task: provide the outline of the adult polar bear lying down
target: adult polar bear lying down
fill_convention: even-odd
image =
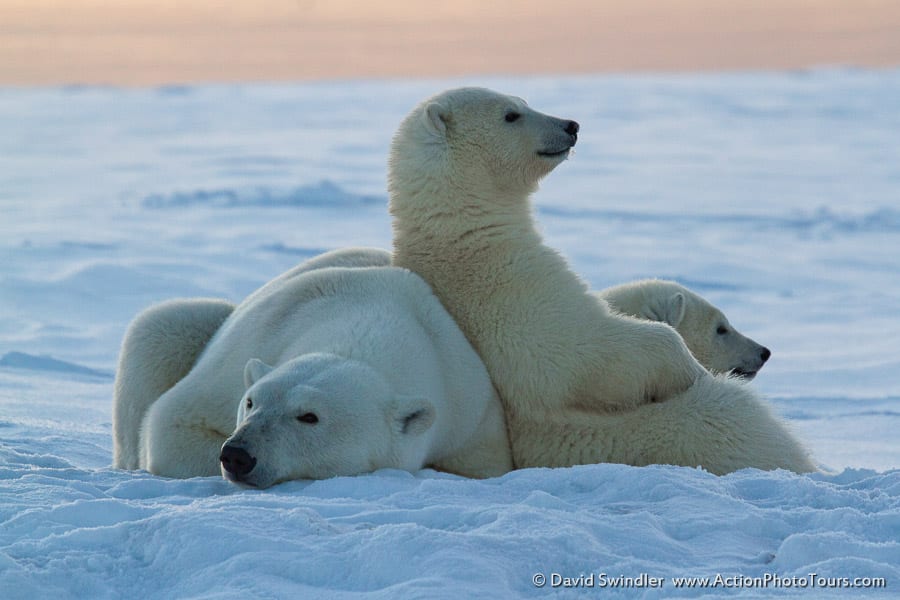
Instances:
[[[114,387],[113,418],[113,467],[125,469],[140,469],[140,443],[133,424],[140,423],[151,404],[188,374],[212,337],[237,306],[233,303],[220,299],[198,298],[181,298],[160,303],[144,310],[130,324],[123,341]],[[350,267],[387,265],[375,251],[354,248],[329,252],[306,261],[280,275],[278,279],[292,278],[310,271],[327,267]]]
[[[481,361],[421,278],[398,268],[314,268],[307,263],[277,278],[247,298],[222,323],[190,371],[156,399],[140,395],[141,385],[157,391],[177,375],[156,353],[164,349],[157,341],[173,331],[168,324],[183,321],[180,304],[169,305],[154,317],[139,316],[125,336],[114,402],[114,467],[143,468],[160,475],[182,477],[218,474],[221,460],[223,474],[243,484],[264,487],[284,480],[354,474],[387,467],[415,470],[428,465],[470,477],[498,476],[512,468],[502,409]],[[345,252],[311,261],[314,267],[344,262]],[[209,329],[225,308],[225,303],[209,302]],[[196,313],[203,301],[182,305]]]
[[[598,462],[618,462],[640,465],[662,463],[704,467],[714,473],[725,473],[745,467],[784,468],[800,472],[815,470],[806,452],[760,398],[746,386],[724,377],[714,378],[692,356],[680,337],[670,326],[615,314],[586,288],[558,253],[543,245],[531,216],[529,198],[540,179],[565,159],[576,140],[578,124],[537,113],[519,99],[478,88],[465,88],[442,93],[418,105],[401,124],[391,146],[389,184],[394,233],[394,264],[411,269],[427,281],[482,357],[505,406],[515,466],[558,466]]]

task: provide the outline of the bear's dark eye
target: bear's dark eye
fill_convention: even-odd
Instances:
[[[728,333],[728,328],[723,325],[719,325],[716,331],[716,333],[720,335],[724,335]]]
[[[246,409],[248,410],[252,409],[253,405],[253,402],[251,398],[249,396],[246,400]]]
[[[511,123],[516,121],[521,117],[520,113],[513,111],[511,111],[506,113],[505,117],[505,121]]]
[[[308,424],[316,424],[319,420],[316,414],[312,413],[305,413],[297,417],[297,421]]]

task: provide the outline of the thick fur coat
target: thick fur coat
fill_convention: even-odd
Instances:
[[[364,266],[383,262],[384,253],[350,250],[319,257],[273,280],[235,308],[220,301],[178,301],[148,310],[135,320],[124,340],[114,402],[115,467],[145,469],[164,476],[186,477],[219,473],[225,439],[251,453],[259,471],[241,474],[239,482],[262,487],[288,479],[346,475],[386,467],[414,470],[429,465],[472,477],[501,475],[512,467],[502,409],[481,360],[421,278],[401,268]],[[246,407],[248,387],[258,399],[253,411]],[[215,331],[208,343],[198,343],[209,330]],[[299,418],[313,412],[315,424]],[[200,355],[189,368],[192,353]],[[173,348],[179,360],[169,358]]]

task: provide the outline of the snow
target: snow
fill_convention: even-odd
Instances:
[[[560,597],[694,597],[735,592],[757,596],[846,594],[856,578],[885,578],[887,588],[864,590],[865,597],[895,597],[900,580],[900,156],[900,72],[837,69],[771,73],[596,76],[189,86],[134,90],[95,87],[0,88],[0,571],[0,598],[249,597],[371,598]],[[577,154],[547,178],[534,203],[545,236],[596,289],[649,275],[677,279],[718,304],[738,329],[772,349],[774,355],[754,383],[807,442],[824,472],[812,475],[746,470],[719,478],[689,467],[600,465],[516,471],[500,478],[478,482],[428,470],[413,474],[386,470],[354,478],[291,482],[263,491],[242,490],[217,477],[178,481],[111,469],[111,394],[119,344],[130,318],[150,303],[178,296],[241,298],[278,273],[325,250],[352,245],[390,246],[391,228],[386,209],[386,154],[394,128],[413,105],[433,92],[463,84],[481,84],[524,97],[537,109],[581,122]],[[677,587],[675,577],[724,577],[716,588]],[[612,588],[619,576],[644,587]]]

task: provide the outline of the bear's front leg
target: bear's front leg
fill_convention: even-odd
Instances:
[[[597,340],[598,356],[577,391],[572,405],[582,410],[612,413],[631,410],[649,403],[663,402],[689,388],[701,377],[710,376],[690,353],[679,334],[668,325],[614,315],[604,326]]]
[[[187,478],[201,476],[215,476],[220,474],[219,457],[221,447],[233,428],[234,411],[223,412],[209,409],[216,406],[215,400],[201,395],[192,394],[193,389],[182,382],[164,395],[150,408],[143,422],[140,434],[141,452],[140,467],[156,475],[177,478]]]

